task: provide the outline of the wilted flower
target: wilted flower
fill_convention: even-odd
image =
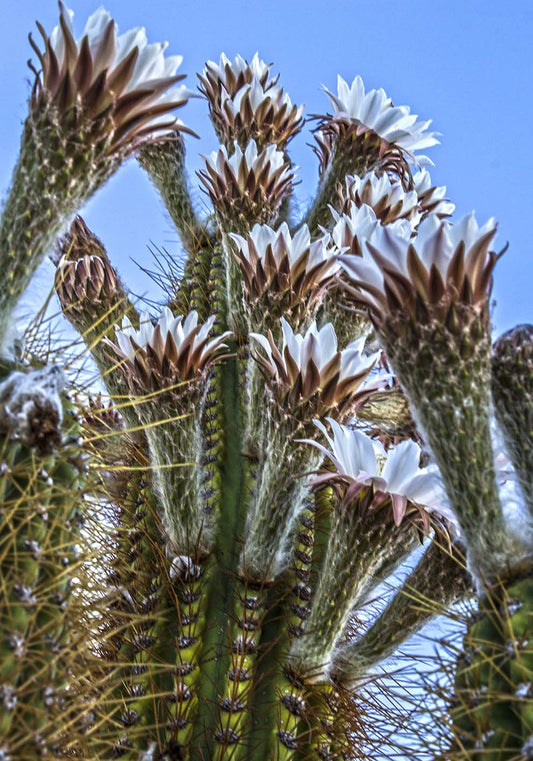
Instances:
[[[0,429],[10,439],[19,440],[31,447],[36,447],[43,452],[50,452],[61,443],[61,423],[63,416],[61,393],[66,383],[66,376],[59,366],[50,364],[42,368],[25,373],[17,371],[12,372],[0,385]]]
[[[340,268],[335,257],[336,250],[330,245],[330,236],[326,234],[313,242],[307,225],[302,225],[292,236],[285,221],[277,231],[266,225],[255,225],[246,237],[235,234],[230,235],[238,247],[235,257],[240,265],[248,300],[253,304],[264,302],[263,307],[267,307],[271,316],[273,308],[280,315],[288,310],[299,313],[311,311],[327,284]]]
[[[314,421],[327,440],[330,449],[311,439],[302,441],[318,448],[330,460],[334,467],[334,471],[327,471],[318,477],[315,483],[321,483],[326,481],[343,482],[342,492],[346,502],[354,499],[365,486],[373,486],[378,502],[391,498],[395,525],[399,525],[406,512],[408,503],[421,508],[439,509],[446,499],[440,480],[436,473],[420,466],[421,449],[413,440],[406,440],[391,448],[386,453],[382,445],[359,431],[351,429],[331,418],[327,418],[332,434],[330,435],[325,425],[319,420]]]
[[[425,169],[421,169],[413,175],[413,186],[418,196],[419,204],[423,217],[429,214],[434,214],[441,218],[449,216],[455,211],[455,205],[445,198],[446,190],[446,186],[433,186],[429,172]]]
[[[226,222],[238,228],[243,223],[248,230],[251,222],[268,222],[273,217],[285,195],[292,189],[293,172],[283,153],[272,144],[260,152],[252,139],[244,151],[236,143],[231,157],[224,146],[206,158],[206,169],[199,172],[200,179],[206,188],[217,212]]]
[[[341,212],[349,214],[352,203],[359,208],[365,204],[371,207],[381,223],[385,225],[401,219],[407,219],[413,228],[417,226],[421,216],[418,204],[418,196],[415,190],[406,191],[398,180],[391,180],[387,173],[377,174],[373,170],[361,178],[357,176],[347,176],[345,180],[345,188],[339,187],[339,196]]]
[[[496,222],[492,218],[480,229],[473,214],[468,214],[454,226],[431,214],[422,222],[414,239],[399,234],[389,226],[377,228],[360,256],[342,255],[340,261],[351,282],[351,287],[359,299],[370,307],[373,320],[381,326],[390,316],[407,315],[414,320],[421,320],[421,310],[445,319],[453,303],[461,303],[482,309],[486,304],[490,294],[493,270],[498,256],[489,250],[496,232]]]
[[[376,388],[376,383],[369,384],[359,391],[361,385],[372,369],[380,353],[369,356],[363,354],[365,338],[355,341],[342,351],[337,348],[337,340],[333,326],[329,323],[318,329],[316,323],[312,323],[304,335],[295,334],[286,320],[282,317],[282,348],[278,348],[270,330],[268,338],[253,332],[249,336],[260,346],[264,353],[255,356],[265,374],[275,389],[280,403],[293,413],[299,405],[311,402],[316,406],[318,415],[335,408],[340,416],[346,415],[365,399],[370,391]]]
[[[228,331],[219,336],[209,339],[209,334],[215,322],[215,316],[210,317],[203,325],[198,325],[198,315],[196,311],[190,312],[186,317],[182,315],[174,316],[168,307],[164,307],[155,326],[147,312],[141,314],[139,329],[135,328],[127,316],[123,319],[121,329],[116,331],[117,345],[109,343],[122,361],[121,366],[123,372],[137,387],[146,390],[161,388],[182,381],[198,379],[227,346],[223,341],[232,333]]]

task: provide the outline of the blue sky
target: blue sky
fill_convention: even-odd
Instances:
[[[307,113],[325,112],[328,103],[320,84],[335,89],[337,72],[349,80],[360,73],[367,87],[383,87],[396,104],[409,105],[422,119],[433,118],[433,128],[442,134],[442,144],[428,151],[436,165],[431,175],[438,184],[446,184],[459,216],[475,208],[480,223],[493,215],[500,221],[499,248],[509,241],[510,248],[497,267],[494,295],[498,303],[493,317],[497,334],[521,322],[532,321],[533,251],[529,230],[533,209],[531,128],[533,69],[530,58],[533,35],[533,4],[528,0],[503,3],[498,0],[365,0],[331,0],[328,4],[314,0],[229,0],[223,3],[212,0],[154,0],[149,4],[138,0],[109,0],[106,4],[122,31],[137,25],[146,25],[150,41],[169,40],[169,52],[183,54],[188,87],[196,87],[196,74],[207,59],[217,59],[222,51],[232,57],[238,52],[249,59],[256,50],[281,73],[281,81],[295,103],[305,103]],[[151,266],[147,245],[164,246],[173,254],[180,252],[177,238],[158,198],[142,171],[131,160],[83,211],[86,221],[105,242],[112,260],[136,293],[154,287],[129,259]],[[57,22],[57,6],[52,0],[7,0],[2,15],[4,33],[0,54],[0,188],[5,194],[16,156],[28,89],[26,61],[32,52],[26,37],[37,18],[49,32]],[[217,147],[204,102],[197,100],[181,110],[180,117],[200,135],[202,140],[186,139],[191,177],[202,164],[197,153],[207,153]],[[300,166],[298,196],[304,209],[312,195],[316,180],[316,165],[308,129],[292,143],[293,160]],[[78,35],[97,4],[87,0],[72,2]]]

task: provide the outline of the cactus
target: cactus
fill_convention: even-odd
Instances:
[[[3,362],[0,389],[0,410],[2,445],[0,552],[2,572],[2,593],[0,603],[0,635],[2,643],[1,689],[3,709],[0,730],[4,752],[14,759],[37,757],[47,753],[57,754],[63,748],[76,748],[75,731],[68,730],[80,706],[72,692],[69,673],[86,642],[77,630],[77,618],[84,607],[76,599],[75,582],[84,576],[83,565],[90,557],[83,539],[82,493],[86,468],[80,447],[80,426],[71,401],[63,392],[66,378],[57,364],[33,369]]]
[[[159,192],[187,253],[183,269],[172,261],[159,278],[166,299],[157,315],[133,305],[104,245],[78,216],[59,240],[55,288],[63,313],[82,338],[109,396],[109,405],[92,396],[72,416],[61,370],[6,364],[0,384],[0,427],[2,434],[0,561],[2,573],[0,757],[29,759],[46,753],[90,759],[255,761],[369,758],[367,738],[387,731],[364,719],[364,685],[392,653],[431,618],[472,594],[471,573],[480,598],[456,665],[447,758],[476,761],[532,757],[531,676],[532,536],[512,525],[496,475],[490,431],[493,401],[520,482],[525,516],[531,509],[531,332],[523,326],[491,348],[488,304],[496,254],[490,249],[497,229],[492,219],[480,229],[472,215],[452,225],[453,206],[419,166],[418,152],[437,143],[435,134],[406,107],[395,107],[382,90],[366,92],[360,76],[327,93],[332,111],[320,116],[315,134],[320,177],[315,200],[299,221],[292,202],[296,175],[288,145],[303,126],[303,108],[294,105],[271,70],[260,58],[208,61],[199,81],[221,147],[207,158],[198,178],[213,206],[213,215],[202,219],[186,173],[184,126],[169,113],[191,95],[177,84],[178,57],[163,58],[163,46],[148,46],[142,29],[117,38],[115,24],[102,8],[92,16],[81,39],[74,37],[71,12],[60,4],[60,26],[35,49],[39,62],[17,168],[0,226],[0,260],[9,282],[0,299],[2,340],[8,332],[10,314],[32,273],[66,221],[132,152]],[[357,622],[379,582],[389,578],[422,541],[427,547],[406,580],[369,626]]]

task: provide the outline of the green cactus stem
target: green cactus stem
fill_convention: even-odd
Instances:
[[[79,606],[72,594],[75,579],[84,578],[83,564],[90,555],[82,537],[82,490],[86,474],[80,446],[79,423],[72,404],[62,390],[65,380],[63,373],[56,367],[28,371],[14,369],[9,375],[5,364],[1,369],[5,379],[0,386],[0,416],[2,472],[0,478],[0,577],[0,640],[3,654],[0,669],[0,690],[3,707],[0,720],[0,730],[4,751],[15,761],[48,753],[58,754],[62,748],[77,748],[80,737],[70,725],[73,716],[83,712],[82,703],[69,688],[73,664],[86,645],[82,637],[73,631]]]
[[[437,533],[421,558],[385,609],[367,631],[358,639],[339,647],[333,655],[332,678],[335,684],[348,688],[355,686],[367,673],[392,654],[409,638],[435,616],[444,611],[453,603],[472,591],[465,565],[465,560],[459,545],[448,545],[445,536]]]
[[[492,358],[492,392],[497,418],[503,430],[513,464],[515,468],[525,501],[533,515],[533,325],[520,325],[500,337],[494,344]]]
[[[517,579],[506,588],[502,585],[493,587],[480,602],[479,610],[471,620],[464,638],[464,652],[457,665],[453,703],[451,712],[452,728],[455,739],[445,757],[451,761],[509,761],[519,759],[526,761],[530,758],[533,733],[533,649],[532,645],[533,623],[533,580],[531,576]]]

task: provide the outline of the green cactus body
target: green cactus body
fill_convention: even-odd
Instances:
[[[481,602],[479,610],[471,622],[464,639],[464,653],[458,664],[455,680],[455,704],[451,713],[453,731],[457,739],[447,758],[459,761],[507,761],[530,758],[526,749],[530,747],[533,734],[533,651],[532,647],[533,621],[533,578],[529,576],[515,581],[506,588],[491,589]]]
[[[82,491],[85,478],[85,467],[81,456],[78,421],[69,398],[62,397],[63,415],[59,438],[48,452],[13,439],[2,430],[1,458],[3,464],[0,487],[1,516],[0,525],[1,588],[0,605],[0,638],[3,656],[0,671],[0,689],[3,706],[0,719],[0,734],[12,759],[28,759],[28,753],[58,753],[60,748],[76,748],[79,738],[69,722],[82,709],[73,693],[66,690],[70,682],[70,671],[84,643],[71,629],[80,606],[71,594],[74,578],[83,576],[82,562],[89,554],[81,535]]]
[[[533,513],[533,326],[522,324],[500,337],[493,347],[492,362],[492,391],[497,418],[503,429],[511,458],[515,467],[525,500],[530,512]]]
[[[197,704],[195,690],[205,617],[202,608],[209,565],[186,556],[172,555],[169,540],[154,508],[148,485],[141,474],[130,480],[123,502],[113,569],[108,581],[112,591],[109,604],[110,612],[103,633],[102,655],[108,672],[105,681],[105,694],[97,699],[96,709],[101,715],[101,723],[97,721],[94,731],[95,750],[105,757],[137,757],[137,753],[155,746],[161,754],[187,745]]]
[[[0,264],[9,284],[2,291],[0,302],[1,325],[0,336],[4,333],[5,322],[48,248],[52,245],[66,219],[77,210],[85,198],[91,194],[117,169],[124,156],[107,157],[108,139],[94,143],[89,126],[65,131],[57,111],[52,105],[46,105],[37,115],[28,117],[22,137],[20,158],[14,173],[11,190],[3,212],[0,233]],[[71,155],[66,159],[64,147],[68,144]]]

